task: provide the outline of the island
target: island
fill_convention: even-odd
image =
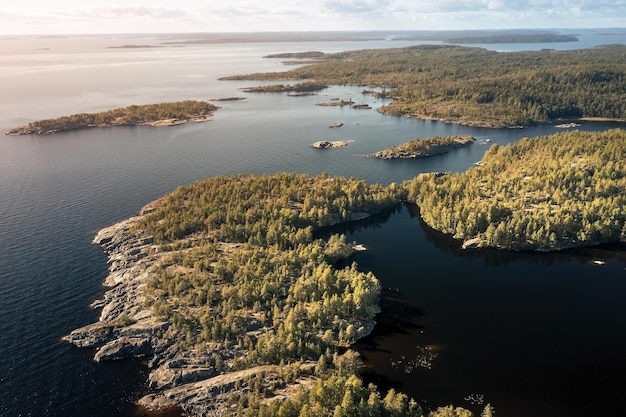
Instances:
[[[318,103],[315,105],[322,106],[327,106],[332,107],[337,106],[341,107],[346,105],[351,106],[356,103],[351,99],[345,100],[344,99],[334,98],[335,99],[331,99],[331,101]]]
[[[248,87],[243,89],[244,92],[285,92],[306,93],[304,94],[322,90],[328,88],[328,85],[320,83],[310,82],[304,82],[293,85],[287,84],[261,85],[263,86]]]
[[[404,159],[421,158],[446,153],[451,151],[456,148],[468,146],[475,142],[475,138],[470,136],[457,136],[437,137],[438,136],[421,140],[417,138],[398,146],[393,146],[386,149],[366,156],[379,159]]]
[[[93,306],[102,309],[98,322],[73,331],[63,339],[80,347],[94,348],[96,362],[144,356],[149,365],[148,392],[138,403],[151,410],[177,406],[187,415],[280,416],[356,415],[421,416],[425,413],[415,401],[392,389],[382,396],[373,384],[365,385],[358,375],[361,364],[358,354],[349,347],[372,330],[382,287],[373,274],[360,271],[349,259],[356,246],[337,233],[323,239],[314,236],[323,228],[345,222],[356,221],[397,206],[401,189],[396,185],[385,186],[323,174],[313,177],[301,174],[279,173],[266,176],[219,176],[181,187],[145,207],[138,215],[101,230],[93,240],[108,253],[110,272],[104,284],[110,289]]]
[[[513,250],[547,251],[609,243],[626,243],[626,131],[620,128],[603,132],[584,132],[576,130],[530,139],[526,138],[507,146],[492,145],[479,164],[462,173],[448,173],[444,175],[424,174],[406,182],[407,199],[419,206],[421,216],[428,225],[461,241],[464,248],[489,247]]]
[[[303,60],[301,66],[284,72],[246,74],[229,77],[225,79],[267,81],[284,79],[308,81],[331,85],[346,85],[385,89],[385,96],[392,97],[393,101],[382,106],[377,111],[390,115],[421,118],[459,124],[494,128],[519,127],[542,123],[564,123],[591,118],[595,119],[624,120],[626,116],[626,101],[623,93],[626,89],[626,76],[625,45],[615,45],[571,51],[542,50],[538,51],[500,52],[480,48],[452,45],[417,45],[403,48],[370,49],[327,54],[323,61],[308,63]]]
[[[346,147],[349,143],[345,141],[328,141],[324,140],[322,141],[318,141],[311,144],[310,146],[314,148],[321,149],[328,149],[333,148]]]
[[[319,51],[308,51],[304,52],[288,53],[284,53],[270,54],[263,57],[266,58],[284,58],[305,59],[309,59],[313,58],[315,59],[326,58],[326,53]]]
[[[51,119],[36,121],[24,126],[12,129],[5,134],[9,135],[49,134],[66,131],[90,128],[97,128],[120,126],[154,126],[158,127],[178,125],[190,122],[203,122],[216,111],[219,107],[204,101],[185,100],[186,101],[141,105],[132,105],[124,108],[120,108],[98,113],[83,113]]]
[[[211,101],[219,101],[217,102],[224,101],[239,101],[247,99],[245,98],[247,97],[230,96],[228,97],[223,97],[210,100]]]
[[[552,33],[512,33],[510,34],[495,34],[473,35],[469,35],[457,37],[452,37],[444,39],[443,42],[448,43],[464,44],[499,43],[543,43],[566,42],[576,42],[580,40],[575,36]]]

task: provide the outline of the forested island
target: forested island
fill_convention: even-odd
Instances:
[[[445,175],[423,174],[405,183],[409,201],[415,202],[420,208],[421,217],[432,227],[464,241],[464,247],[492,247],[517,250],[552,250],[609,243],[626,242],[626,130],[617,129],[604,132],[583,132],[576,130],[548,136],[522,140],[507,146],[492,145],[479,164],[463,173],[450,173]]]
[[[391,115],[401,115],[485,127],[515,127],[557,121],[573,121],[585,118],[626,119],[626,46],[616,45],[571,51],[548,50],[516,52],[498,52],[484,49],[450,45],[418,45],[413,47],[354,51],[326,54],[323,59],[285,72],[263,73],[233,76],[224,79],[251,80],[296,80],[326,84],[366,86],[370,88],[383,88],[394,101],[380,108],[381,112]]]
[[[169,126],[187,123],[188,121],[199,122],[204,121],[216,111],[219,107],[204,101],[186,100],[186,101],[141,105],[133,105],[98,113],[83,113],[32,122],[25,126],[12,129],[5,134],[8,135],[49,134],[65,131],[99,127],[128,126]]]
[[[435,137],[427,138],[422,140],[417,138],[398,146],[393,146],[381,151],[375,153],[367,156],[379,159],[408,159],[425,157],[449,152],[456,148],[470,145],[475,142],[475,138],[468,136],[448,136],[446,137]]]
[[[288,84],[280,84],[266,85],[253,87],[249,87],[244,89],[245,92],[295,92],[299,93],[306,92],[313,92],[322,90],[328,88],[328,85],[320,83],[310,82],[304,82],[292,85]]]

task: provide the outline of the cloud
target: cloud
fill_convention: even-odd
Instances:
[[[196,0],[174,3],[163,0],[128,0],[124,3],[108,4],[101,0],[59,0],[53,3],[46,0],[20,0],[19,4],[0,6],[0,16],[3,22],[0,32],[5,34],[50,32],[63,33],[186,31],[191,32],[207,31],[226,32],[300,30],[423,29],[466,29],[595,27],[625,26],[626,0],[413,0],[274,0],[270,3],[251,0],[229,0],[225,2],[209,2]]]
[[[356,14],[378,12],[382,12],[386,8],[392,4],[392,0],[329,0],[323,2],[322,5],[325,10],[332,13],[349,14]]]
[[[159,7],[137,6],[119,6],[117,7],[105,7],[80,10],[76,12],[65,12],[64,15],[75,18],[102,19],[119,19],[150,18],[163,19],[180,18],[189,17],[188,13],[180,9]]]

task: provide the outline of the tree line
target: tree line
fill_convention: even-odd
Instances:
[[[383,113],[394,115],[405,115],[492,127],[528,125],[557,120],[595,117],[626,119],[626,99],[623,93],[626,89],[626,46],[617,45],[572,51],[543,50],[505,53],[476,48],[447,45],[419,45],[414,47],[351,51],[326,55],[324,60],[286,72],[260,73],[230,77],[228,79],[276,80],[293,79],[340,85],[356,85],[389,89],[388,95],[396,100],[380,108]]]
[[[216,111],[218,107],[205,101],[185,100],[185,101],[140,105],[133,105],[97,113],[82,113],[50,119],[46,119],[32,122],[25,126],[11,130],[6,134],[24,134],[37,133],[37,134],[102,126],[123,125],[136,125],[170,119],[185,119],[204,118]]]
[[[585,132],[576,130],[553,135],[521,140],[509,146],[492,145],[479,164],[463,173],[450,173],[445,175],[423,174],[405,183],[409,200],[418,204],[422,218],[431,226],[466,242],[472,240],[474,245],[496,247],[520,250],[553,249],[602,243],[626,241],[626,130],[616,129],[603,132]]]

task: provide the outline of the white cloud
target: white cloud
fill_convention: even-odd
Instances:
[[[182,0],[175,3],[163,0],[130,0],[115,5],[105,0],[59,0],[52,2],[45,0],[21,0],[18,4],[0,6],[1,34],[41,33],[45,31],[53,33],[116,32],[144,32],[167,31],[171,32],[222,31],[232,32],[298,30],[435,29],[506,28],[535,27],[548,28],[626,26],[626,0],[440,0],[426,1],[404,0],[277,0],[262,2],[247,0],[230,0],[226,2],[208,2],[197,0]]]

